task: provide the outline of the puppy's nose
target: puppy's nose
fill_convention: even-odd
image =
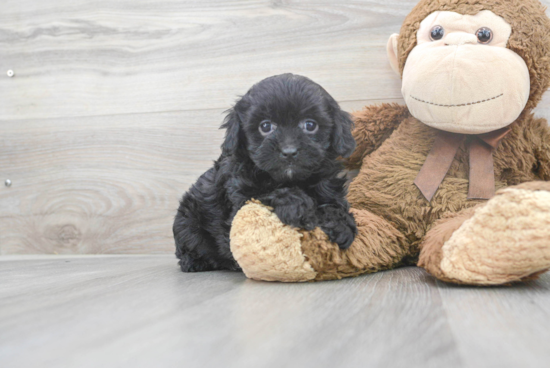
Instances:
[[[288,146],[281,149],[281,156],[285,158],[288,158],[295,157],[298,155],[298,151],[297,147],[293,146]]]

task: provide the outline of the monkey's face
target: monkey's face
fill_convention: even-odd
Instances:
[[[528,102],[530,91],[530,80],[527,65],[519,55],[506,47],[512,31],[511,26],[502,18],[485,9],[474,16],[445,11],[436,11],[423,20],[417,33],[417,45],[410,53],[406,61],[403,76],[402,92],[406,103],[412,115],[424,123],[435,128],[456,133],[477,134],[493,131],[509,125],[518,118]],[[396,51],[397,42],[390,40],[388,52]]]

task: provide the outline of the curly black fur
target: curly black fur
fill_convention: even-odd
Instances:
[[[345,178],[340,175],[342,168],[337,156],[349,156],[355,148],[355,142],[351,134],[352,122],[348,113],[342,111],[336,101],[320,86],[307,78],[291,74],[284,74],[265,79],[252,87],[229,112],[222,127],[226,129],[225,141],[222,145],[222,153],[211,169],[204,173],[183,197],[173,227],[177,254],[182,271],[191,272],[227,269],[240,270],[230,251],[229,240],[230,226],[237,211],[252,197],[272,207],[282,222],[299,228],[310,229],[319,226],[331,239],[344,249],[350,246],[357,232],[354,219],[349,212],[349,205],[346,200]],[[269,133],[261,132],[260,125],[267,123],[277,127]],[[317,131],[311,132],[306,128],[317,126]]]

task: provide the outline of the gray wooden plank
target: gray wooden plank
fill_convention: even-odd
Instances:
[[[464,287],[438,283],[441,296],[456,343],[466,367],[498,368],[515,367],[545,368],[550,366],[550,351],[549,347],[550,335],[550,274],[546,273],[538,281],[510,286],[487,288]]]
[[[0,173],[3,180],[12,179],[11,187],[0,186],[0,205],[3,211],[0,215],[0,253],[113,253],[172,252],[171,225],[181,195],[198,176],[208,168],[219,155],[223,132],[217,130],[222,119],[221,110],[195,112],[127,115],[112,117],[105,116],[79,119],[56,119],[27,121],[23,124],[12,125],[6,121],[0,122]]]
[[[398,31],[403,20],[417,0],[367,0],[336,3],[328,0],[302,1],[238,1],[234,0],[184,1],[119,0],[106,2],[79,0],[59,0],[37,4],[29,0],[4,2],[0,22],[0,115],[9,120],[147,112],[172,111],[208,108],[224,108],[253,83],[267,76],[289,71],[309,76],[323,85],[342,101],[401,98],[399,78],[391,71],[386,59],[385,44],[390,34]],[[9,68],[15,71],[15,77],[9,79],[5,73]]]
[[[38,4],[30,0],[4,1],[0,21],[0,116],[9,120],[168,111],[225,108],[254,83],[270,75],[288,72],[303,74],[322,84],[340,101],[401,98],[398,79],[392,72],[385,58],[385,47],[388,36],[398,30],[404,17],[415,4],[415,0],[390,1],[368,0],[335,3],[329,0],[301,1],[244,1],[232,0],[186,1],[118,0],[104,2],[81,0],[59,0]],[[7,69],[15,70],[15,77],[7,78]]]
[[[249,367],[335,367],[457,367],[462,366],[449,328],[436,285],[420,269],[410,268],[333,282],[294,284],[265,283],[248,280],[240,273],[218,272],[191,274],[180,273],[171,256],[49,257],[14,258],[7,256],[0,259],[0,359],[8,367],[46,366],[67,367],[177,367]]]
[[[181,196],[212,163],[219,155],[224,132],[218,128],[223,119],[223,109],[214,109],[164,113],[24,120],[17,124],[7,120],[0,120],[0,181],[11,179],[11,187],[0,186],[0,254],[27,253],[137,253],[174,252],[171,225]],[[366,101],[354,101],[342,104],[346,108],[359,108]]]

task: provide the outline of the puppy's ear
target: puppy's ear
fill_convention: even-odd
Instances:
[[[225,139],[221,147],[224,154],[235,154],[239,145],[239,141],[241,126],[241,122],[237,112],[234,108],[227,111],[227,115],[223,123],[220,128],[225,130],[226,128]]]
[[[227,114],[223,124],[221,125],[220,129],[226,129],[225,139],[221,147],[224,154],[236,154],[239,149],[245,147],[245,144],[241,117],[246,109],[247,103],[241,99],[233,108],[227,111]]]
[[[353,152],[355,150],[356,144],[351,132],[354,124],[349,113],[342,111],[336,102],[334,102],[333,111],[334,129],[332,139],[332,146],[335,152],[340,156],[345,157],[349,157]]]

